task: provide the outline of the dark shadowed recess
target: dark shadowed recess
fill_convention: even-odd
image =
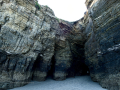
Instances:
[[[2,27],[0,24],[0,30],[1,32],[1,27]]]
[[[72,62],[70,63],[72,63],[70,68],[67,69],[66,73],[68,73],[67,77],[69,78],[70,77],[81,76],[85,75],[89,75],[90,73],[88,66],[85,64],[85,60],[84,49],[84,45],[82,45],[76,44],[76,52],[77,52],[76,54],[73,50],[72,53]],[[49,77],[53,78],[53,75],[55,71],[55,62],[56,64],[55,59],[53,55],[51,62],[51,66],[49,68],[47,77]],[[65,71],[64,69],[63,71]]]
[[[84,49],[84,45],[76,44],[75,43],[75,48],[71,48],[73,58],[72,56],[73,60],[72,58],[72,65],[71,66],[68,70],[68,77],[80,76],[85,75],[89,75],[90,71],[89,73],[89,68],[88,67],[85,63],[85,58],[84,51],[85,53]]]
[[[40,68],[41,64],[40,66],[42,60],[41,56],[39,55],[41,54],[39,54],[35,62],[34,63],[32,70],[33,71],[32,80],[35,80],[36,76],[35,78],[34,73],[36,71],[40,71],[41,67]]]
[[[53,55],[51,62],[51,65],[49,69],[47,77],[50,78],[48,77],[53,78],[53,75],[55,71],[55,59]]]
[[[71,67],[67,69],[66,73],[68,73],[67,77],[73,77],[78,76],[89,75],[89,71],[88,67],[85,63],[84,47],[84,46],[85,45],[76,44],[75,47],[77,48],[71,48],[72,56],[72,62]],[[49,66],[45,64],[44,63],[40,55],[38,55],[38,56],[35,62],[34,61],[33,70],[33,74],[34,72],[35,71],[39,71],[48,73],[47,74],[47,78],[53,78],[53,75],[55,71],[55,60],[53,55],[51,62]],[[34,73],[32,79],[32,80],[36,80],[38,78],[34,77]]]

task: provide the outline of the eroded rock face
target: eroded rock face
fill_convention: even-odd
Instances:
[[[45,78],[47,74],[48,66],[50,65],[52,56],[54,55],[55,36],[55,32],[58,26],[57,21],[52,10],[47,7],[43,6],[39,6],[42,8],[40,10],[36,9],[35,6],[35,1],[31,0],[0,0],[0,68],[0,88],[11,88],[19,86],[22,86],[26,84],[30,81],[32,77],[36,80],[37,77],[38,81],[40,78],[40,80]],[[40,66],[33,69],[34,62],[35,62],[37,58],[41,60]]]
[[[54,14],[52,10],[46,6],[37,5],[37,0],[0,0],[0,67],[1,65],[0,72],[0,88],[7,88],[5,89],[12,88],[22,86],[28,83],[32,80],[42,81],[45,80],[50,71],[52,71],[53,77],[53,79],[58,80],[62,80],[66,79],[67,76],[71,76],[80,75],[84,72],[85,73],[83,66],[84,62],[84,51],[83,46],[85,42],[84,34],[82,34],[85,27],[81,20],[77,22],[71,23],[66,21],[60,20],[58,21]],[[77,70],[75,69],[80,68]],[[80,50],[79,48],[80,45]]]
[[[67,75],[68,77],[70,76],[74,77],[75,75],[79,75],[86,74],[88,70],[87,65],[86,67],[84,60],[85,62],[84,51],[84,46],[85,40],[86,40],[84,35],[83,32],[85,28],[84,26],[85,26],[82,22],[81,20],[71,23],[66,21],[60,20],[59,19],[59,24],[60,28],[57,32],[59,33],[56,34],[55,57],[55,68],[54,79],[61,79],[59,80],[64,79],[62,80],[66,79]]]
[[[75,22],[70,22],[59,20],[55,17],[53,12],[50,8],[46,6],[42,6],[37,4],[37,0],[0,0],[0,68],[0,88],[12,88],[22,86],[28,83],[32,80],[40,81],[45,80],[49,73],[52,73],[53,79],[58,80],[63,80],[70,76],[81,75],[87,74],[87,71],[90,71],[90,75],[93,81],[96,81],[100,83],[102,87],[107,88],[110,90],[119,90],[119,86],[120,84],[119,79],[120,79],[119,75],[120,53],[119,26],[119,21],[120,21],[119,17],[120,1],[118,0],[86,0],[86,5],[88,9],[85,14],[83,18]]]
[[[119,63],[120,65],[120,54],[119,49],[120,45],[120,36],[119,38],[120,29],[119,31],[120,25],[120,21],[119,17],[120,17],[119,13],[120,7],[120,1],[118,0],[87,0],[86,2],[87,8],[88,6],[88,11],[87,11],[83,21],[85,21],[84,22],[86,26],[86,30],[85,30],[87,41],[85,44],[85,48],[86,62],[90,70],[90,76],[92,77],[93,81],[98,81],[102,87],[107,88],[110,90],[119,90],[119,86],[120,84],[119,80],[120,78],[119,74],[120,68]]]

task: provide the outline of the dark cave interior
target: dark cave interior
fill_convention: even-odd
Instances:
[[[0,25],[0,31],[2,26],[3,25]]]
[[[89,69],[85,63],[84,50],[84,46],[83,45],[75,44],[75,48],[73,50],[71,47],[72,55],[72,59],[73,59],[71,63],[71,67],[66,70],[67,74],[68,73],[67,77],[69,78],[70,77],[81,76],[85,75],[89,75],[90,73]],[[53,56],[50,64],[48,66],[47,63],[43,62],[43,60],[39,54],[38,57],[34,64],[33,69],[33,74],[35,70],[43,72],[46,72],[47,73],[47,77],[46,78],[50,77],[53,78],[53,75],[55,71],[56,66],[55,68],[55,62],[56,64],[55,60],[54,56]],[[34,77],[33,75],[32,79],[32,81]]]
[[[74,44],[73,48],[71,48],[72,56],[72,60],[73,58],[71,66],[68,71],[68,77],[80,76],[85,75],[89,75],[90,72],[88,67],[85,63],[85,58],[84,51],[85,53],[84,49],[84,45],[78,44]]]

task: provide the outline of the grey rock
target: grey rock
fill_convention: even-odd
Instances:
[[[73,77],[77,75],[84,75],[90,72],[90,75],[93,81],[97,81],[101,86],[110,90],[119,90],[120,84],[119,66],[120,62],[119,57],[120,59],[120,40],[119,29],[120,29],[119,25],[120,17],[119,19],[120,1],[118,0],[86,0],[86,5],[88,9],[85,13],[83,18],[75,22],[69,22],[56,18],[53,11],[49,7],[40,5],[37,4],[37,0],[0,0],[0,68],[0,89],[6,89],[18,87],[28,84],[32,80],[42,81],[46,80],[47,76],[52,75],[54,80],[63,80],[67,77]]]
[[[1,1],[0,3],[3,2],[2,6],[0,6],[0,11],[1,9],[0,16],[0,67],[1,65],[0,72],[0,88],[12,88],[22,86],[30,82],[33,76],[33,79],[37,77],[37,79],[42,78],[40,77],[46,78],[47,74],[47,71],[37,70],[37,66],[33,71],[33,67],[37,58],[43,58],[38,60],[40,61],[44,61],[41,64],[40,68],[48,68],[49,64],[54,53],[55,37],[55,32],[57,25],[58,24],[54,22],[57,22],[56,17],[55,17],[53,12],[49,7],[41,6],[41,10],[37,10],[35,7],[36,1],[32,0],[20,0],[22,1],[16,0],[3,0],[5,1]],[[44,75],[41,73],[45,73]],[[45,67],[43,66],[46,65]]]
[[[85,23],[86,27],[85,33],[87,38],[87,42],[85,44],[85,51],[86,61],[85,59],[86,64],[89,68],[90,72],[90,75],[93,81],[95,81],[99,82],[102,87],[107,88],[110,90],[119,90],[119,61],[120,63],[119,56],[120,58],[119,49],[119,12],[120,6],[119,8],[120,1],[116,0],[87,0],[86,3],[88,10],[84,18],[83,22]]]

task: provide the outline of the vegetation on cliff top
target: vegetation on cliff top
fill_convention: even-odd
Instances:
[[[39,11],[41,8],[38,2],[36,2],[35,6]]]

